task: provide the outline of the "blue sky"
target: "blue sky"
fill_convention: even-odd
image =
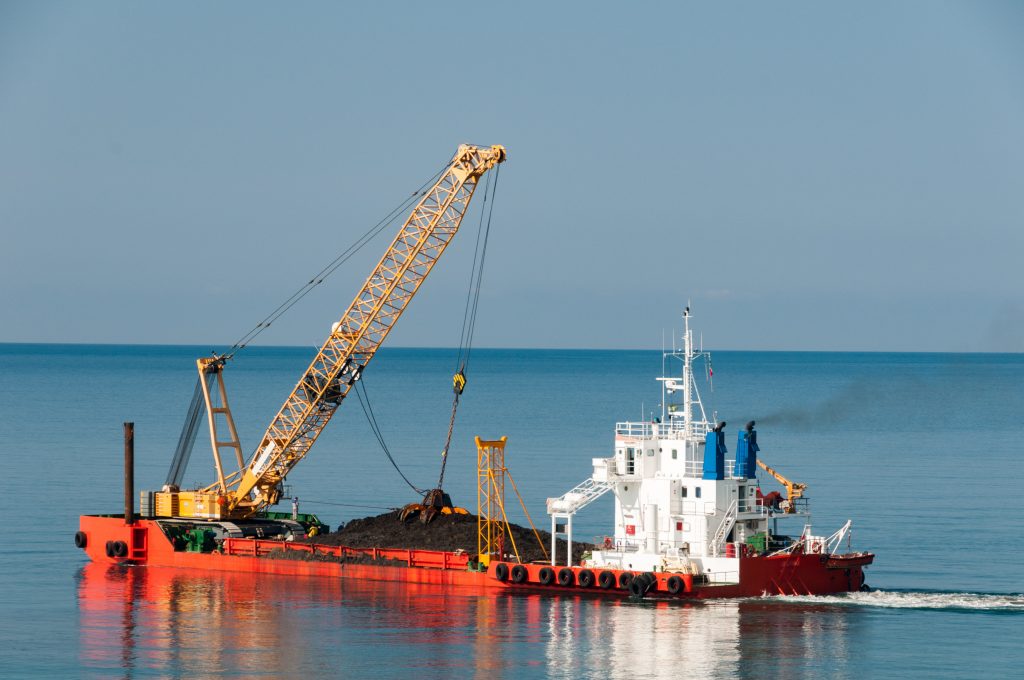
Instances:
[[[0,2],[0,342],[225,343],[235,340],[443,164],[460,142],[505,144],[510,152],[499,186],[476,340],[481,347],[659,347],[689,299],[706,346],[728,349],[1024,351],[1024,5],[1010,2],[708,3],[451,4],[27,2]],[[457,345],[476,219],[474,212],[390,339],[397,346]],[[267,344],[319,345],[387,244],[379,238],[260,339]]]

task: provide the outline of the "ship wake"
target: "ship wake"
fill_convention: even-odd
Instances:
[[[874,590],[869,592],[852,593],[823,596],[773,596],[759,599],[759,601],[768,601],[820,605],[825,604],[900,609],[980,611],[1014,614],[1024,614],[1024,594],[1012,594],[924,591]]]

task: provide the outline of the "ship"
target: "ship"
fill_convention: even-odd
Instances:
[[[695,348],[689,306],[684,309],[682,347],[663,353],[663,366],[680,368],[656,379],[661,384],[661,415],[642,421],[623,421],[615,424],[613,456],[592,459],[593,475],[566,493],[546,501],[552,529],[552,555],[556,547],[554,536],[565,536],[571,556],[575,514],[606,494],[614,494],[614,527],[580,566],[575,580],[591,582],[596,575],[599,587],[627,589],[632,596],[749,597],[768,595],[814,595],[866,590],[864,569],[875,560],[872,553],[852,551],[851,519],[828,536],[814,533],[806,485],[789,480],[758,458],[756,421],[750,421],[738,432],[734,456],[727,459],[726,422],[707,415],[695,375],[695,363],[703,361],[705,380],[710,385],[713,377],[710,352]],[[787,492],[763,492],[757,474],[759,468],[779,482]],[[569,575],[559,571],[559,578],[569,582]]]
[[[551,548],[542,561],[521,559],[505,513],[504,490],[508,472],[503,460],[506,439],[476,440],[479,484],[476,551],[338,545],[315,539],[328,529],[315,516],[271,510],[288,496],[284,483],[288,473],[305,457],[328,422],[360,380],[364,370],[457,231],[481,177],[507,159],[504,147],[462,145],[431,187],[412,194],[417,203],[397,235],[288,397],[248,460],[243,456],[223,377],[228,361],[276,318],[273,314],[228,352],[198,359],[196,389],[166,480],[160,491],[140,491],[137,510],[134,483],[134,425],[125,422],[125,488],[123,513],[81,516],[73,541],[94,563],[336,579],[347,578],[518,592],[571,592],[611,598],[696,599],[774,595],[818,595],[865,589],[864,571],[875,555],[849,549],[851,521],[826,537],[812,532],[806,486],[790,481],[758,459],[757,432],[752,422],[739,432],[734,458],[727,459],[725,423],[707,417],[694,376],[694,362],[711,356],[694,347],[687,306],[682,348],[665,354],[681,363],[678,374],[662,376],[662,414],[657,419],[616,423],[612,456],[592,459],[592,476],[568,492],[546,502],[551,521]],[[453,405],[438,486],[402,510],[400,518],[426,524],[441,516],[468,512],[453,505],[441,486],[457,408],[467,380],[465,362],[453,374]],[[577,513],[608,492],[615,497],[613,530],[577,558],[573,546],[573,521]],[[181,482],[204,414],[209,430],[217,480],[198,489],[182,489]],[[758,466],[782,483],[788,494],[762,493],[757,478]],[[779,521],[804,523],[797,536],[780,533]],[[465,311],[475,321],[475,303]],[[227,473],[232,458],[239,468]]]
[[[707,380],[711,378],[710,353],[694,347],[689,306],[685,309],[682,347],[665,353],[665,365],[680,364],[680,372],[658,377],[662,393],[660,417],[615,423],[612,456],[592,458],[592,476],[566,493],[546,500],[551,523],[550,559],[525,563],[507,551],[504,529],[484,507],[478,508],[482,535],[490,534],[489,547],[478,552],[344,546],[300,539],[327,529],[314,515],[264,512],[261,516],[232,522],[108,515],[82,515],[75,541],[93,561],[140,566],[400,582],[516,592],[558,592],[631,599],[696,599],[829,594],[866,590],[865,569],[874,561],[874,554],[850,550],[852,520],[826,536],[813,532],[806,485],[788,480],[761,460],[755,421],[739,429],[732,458],[725,441],[726,425],[706,413],[694,370],[695,362],[705,360]],[[615,499],[610,533],[573,564],[573,522],[576,514],[608,493]],[[781,483],[787,493],[761,491],[758,468]],[[493,457],[503,452],[505,440],[477,440],[478,448]]]

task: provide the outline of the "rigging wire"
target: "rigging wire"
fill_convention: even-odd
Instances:
[[[231,358],[238,351],[243,349],[309,293],[312,289],[321,284],[342,265],[377,236],[414,202],[426,193],[427,188],[433,186],[437,179],[452,166],[452,162],[448,162],[429,179],[421,185],[384,217],[317,273],[313,277],[234,343],[225,354],[226,358]]]
[[[365,387],[365,379],[361,378],[356,384],[356,395],[369,424],[377,440],[388,459],[401,477],[410,488],[415,492],[419,494],[426,494],[425,490],[419,488],[412,483],[401,470],[391,453],[385,441],[372,409],[367,391]]]
[[[307,503],[326,505],[344,507],[369,508],[370,509],[397,510],[398,508],[394,507],[365,504],[343,503],[314,500],[307,499],[303,497],[301,502],[304,504],[309,504]]]

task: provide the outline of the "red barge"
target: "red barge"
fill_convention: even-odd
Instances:
[[[619,569],[590,569],[586,566],[561,567],[493,561],[484,569],[473,564],[468,553],[416,550],[354,548],[253,538],[224,538],[212,552],[191,552],[177,548],[160,527],[160,520],[139,519],[127,526],[122,516],[82,515],[76,539],[93,562],[143,567],[234,572],[300,577],[350,578],[371,581],[384,581],[516,591],[539,591],[630,597],[633,579],[645,573]],[[770,557],[751,556],[738,558],[738,583],[704,583],[693,575],[668,572],[646,572],[654,580],[644,588],[643,597],[691,599],[749,597],[768,595],[811,595],[855,591],[863,587],[863,568],[873,560],[870,554],[831,556],[809,554],[789,554]],[[289,558],[288,553],[315,553],[340,560]],[[518,568],[526,572],[521,582],[512,580],[512,572]],[[545,586],[543,569],[552,569],[555,577]],[[608,586],[602,577],[608,573],[614,584]],[[498,578],[503,566],[507,572],[505,580]],[[565,569],[571,573],[571,580],[559,574]],[[593,574],[593,581],[587,581],[586,572]],[[122,557],[108,553],[123,552]]]
[[[616,424],[613,456],[593,459],[593,474],[570,491],[546,502],[551,521],[551,550],[545,563],[525,563],[505,550],[504,441],[478,441],[479,535],[476,553],[336,546],[302,540],[323,527],[295,513],[290,517],[269,511],[283,498],[285,476],[309,451],[458,229],[480,177],[506,159],[505,148],[462,145],[431,188],[414,194],[417,204],[392,243],[285,402],[248,461],[244,461],[223,378],[225,363],[271,322],[263,322],[227,353],[198,360],[197,389],[165,484],[159,492],[142,492],[138,513],[134,507],[132,431],[126,424],[126,492],[124,515],[82,515],[75,542],[94,562],[134,566],[387,581],[491,589],[585,593],[609,597],[688,599],[840,593],[865,589],[864,570],[875,556],[849,550],[850,522],[829,536],[814,535],[804,485],[791,482],[757,458],[759,447],[753,421],[739,434],[735,458],[726,460],[725,423],[706,416],[694,376],[693,361],[705,359],[711,383],[710,355],[693,347],[687,307],[682,349],[665,353],[666,362],[680,360],[680,372],[662,377],[662,414],[646,422],[623,422]],[[573,521],[577,512],[608,492],[615,496],[615,531],[573,564]],[[183,491],[180,485],[205,408],[217,480],[204,488]],[[413,507],[425,522],[442,513],[459,512],[439,486]],[[761,493],[757,467],[781,482],[788,494]],[[452,420],[467,379],[464,363],[455,374]],[[780,534],[779,521],[803,521],[798,537]],[[239,465],[236,472],[225,474],[224,451]]]

